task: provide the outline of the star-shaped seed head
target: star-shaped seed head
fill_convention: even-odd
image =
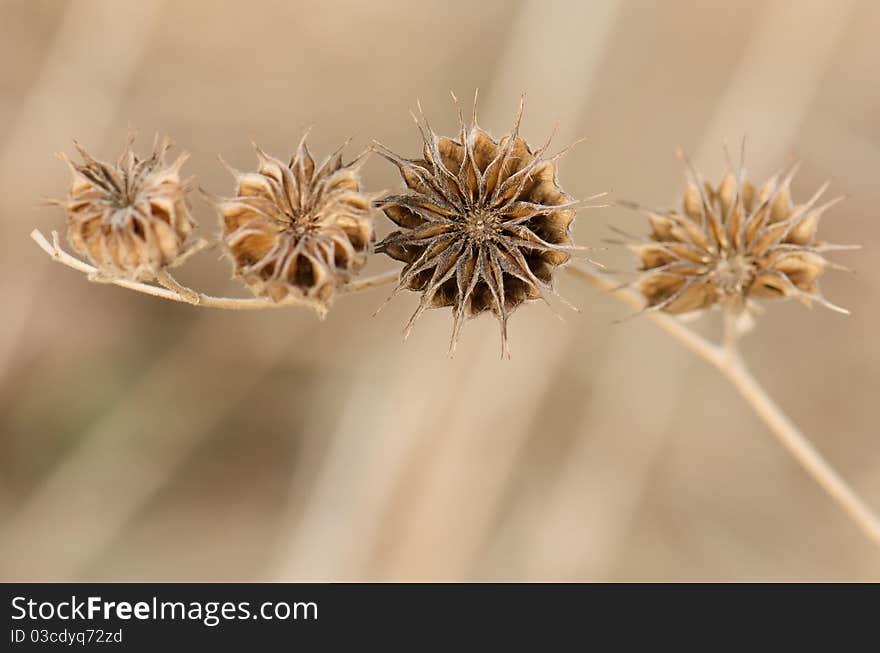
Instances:
[[[104,279],[153,280],[166,268],[181,263],[194,249],[188,237],[195,226],[191,216],[187,197],[191,180],[180,180],[180,168],[189,156],[184,152],[169,166],[164,158],[171,145],[168,139],[156,140],[151,155],[142,159],[134,153],[131,139],[115,165],[94,159],[79,143],[74,143],[84,162],[76,164],[65,155],[60,155],[70,168],[73,177],[66,200],[55,202],[63,207],[67,218],[68,238],[74,250],[94,264],[98,271],[96,276]]]
[[[378,244],[376,250],[405,263],[396,292],[405,289],[421,293],[420,304],[407,325],[406,333],[427,308],[451,307],[454,320],[449,352],[453,353],[463,321],[490,311],[500,323],[503,355],[509,355],[507,340],[507,319],[522,303],[551,294],[554,269],[569,261],[573,247],[571,228],[577,205],[560,187],[557,180],[557,161],[561,154],[544,159],[549,143],[534,151],[518,133],[523,109],[522,101],[511,132],[496,141],[477,124],[476,103],[471,125],[466,125],[459,111],[459,133],[456,139],[438,136],[423,117],[415,118],[423,140],[422,157],[408,160],[379,145],[379,153],[397,166],[408,190],[385,198],[377,204],[399,228]]]
[[[827,252],[852,247],[828,244],[815,239],[821,215],[841,198],[817,205],[828,184],[823,185],[807,202],[798,205],[792,201],[790,186],[797,169],[793,166],[785,175],[777,174],[757,189],[747,180],[742,165],[736,174],[728,170],[717,187],[705,182],[688,162],[688,181],[680,208],[664,212],[646,211],[652,230],[648,240],[632,245],[641,262],[642,272],[636,284],[646,300],[648,309],[677,313],[691,312],[718,306],[735,313],[754,307],[751,300],[759,298],[795,298],[808,305],[817,302],[835,311],[848,312],[823,298],[817,280],[828,267],[838,267],[824,257]]]
[[[296,152],[286,164],[254,145],[259,162],[258,171],[245,173],[230,169],[236,180],[235,196],[216,201],[222,221],[222,238],[236,274],[242,278],[255,295],[280,301],[288,295],[311,302],[320,314],[326,312],[338,289],[356,276],[365,264],[373,242],[373,196],[361,191],[359,170],[364,154],[347,164],[342,163],[342,147],[320,165],[316,165],[306,145],[304,136]]]

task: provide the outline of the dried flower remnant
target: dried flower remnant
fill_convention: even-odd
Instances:
[[[688,180],[681,208],[664,212],[646,211],[652,228],[649,239],[633,246],[641,261],[643,271],[635,285],[647,300],[647,308],[672,313],[684,313],[718,306],[733,314],[740,314],[745,309],[757,309],[752,299],[793,297],[808,305],[817,302],[835,311],[848,312],[823,298],[817,281],[826,268],[841,268],[824,258],[825,252],[851,248],[816,241],[816,232],[821,215],[841,198],[816,206],[828,184],[824,184],[805,204],[793,204],[789,187],[798,167],[793,167],[783,176],[777,174],[757,190],[745,177],[742,166],[736,175],[728,171],[716,188],[702,180],[688,163]]]
[[[235,197],[218,200],[223,238],[227,252],[234,263],[234,269],[256,295],[280,301],[289,295],[312,302],[321,315],[326,311],[339,287],[353,279],[365,264],[374,239],[372,201],[376,198],[361,191],[359,169],[366,152],[347,164],[342,161],[342,147],[317,167],[310,154],[303,136],[295,154],[287,164],[270,156],[254,144],[260,167],[256,172],[243,173],[230,169],[236,179]]]
[[[460,129],[457,139],[438,136],[423,118],[415,119],[423,139],[422,158],[405,159],[379,145],[379,153],[398,167],[408,192],[385,198],[377,204],[399,228],[378,244],[376,250],[405,263],[395,294],[405,288],[422,294],[419,306],[407,324],[406,335],[426,308],[452,307],[454,321],[449,350],[453,353],[463,322],[485,312],[492,312],[500,323],[503,355],[509,356],[507,337],[507,319],[525,301],[542,298],[552,291],[553,270],[568,261],[574,248],[570,230],[578,204],[558,186],[556,162],[562,153],[544,159],[549,142],[534,152],[518,133],[523,109],[522,101],[511,132],[497,141],[476,124],[476,101],[472,122],[467,127],[459,112]]]
[[[179,264],[198,248],[198,244],[188,243],[188,236],[196,226],[190,214],[187,196],[190,180],[180,180],[180,168],[189,156],[184,152],[170,166],[165,163],[165,156],[170,147],[170,140],[157,140],[149,157],[141,159],[133,152],[131,140],[115,165],[99,161],[91,156],[79,143],[74,142],[83,160],[81,164],[72,162],[66,155],[60,155],[69,166],[73,176],[67,199],[56,203],[65,209],[68,227],[68,239],[75,250],[95,265],[99,272],[97,280],[129,279],[149,281],[160,275],[165,268]]]

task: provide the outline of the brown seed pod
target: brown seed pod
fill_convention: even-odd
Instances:
[[[288,165],[272,157],[254,144],[260,167],[256,172],[242,173],[229,168],[236,180],[236,196],[217,201],[221,217],[222,237],[228,254],[234,264],[234,272],[246,282],[254,294],[279,301],[289,295],[312,302],[321,314],[328,308],[338,288],[352,279],[364,267],[374,239],[372,201],[374,197],[360,191],[359,167],[366,153],[347,164],[342,163],[342,147],[317,167],[308,150],[304,136]]]
[[[828,185],[823,185],[805,204],[796,205],[791,201],[790,187],[797,165],[784,175],[775,175],[756,191],[741,169],[736,176],[728,170],[716,188],[705,182],[688,164],[689,176],[681,208],[664,212],[646,211],[653,231],[647,241],[633,246],[641,261],[643,273],[635,284],[646,298],[648,308],[673,313],[697,311],[717,305],[735,312],[741,312],[752,298],[794,297],[808,305],[817,302],[835,311],[848,312],[823,298],[817,280],[827,267],[837,267],[823,257],[824,252],[849,248],[817,241],[815,235],[821,215],[840,198],[815,206]]]
[[[477,124],[475,107],[472,123],[467,127],[459,112],[460,129],[457,139],[437,136],[424,119],[416,120],[423,139],[422,158],[407,160],[380,146],[379,154],[397,166],[408,191],[382,200],[377,204],[399,228],[378,244],[376,250],[404,263],[396,293],[403,289],[421,293],[421,301],[406,327],[407,335],[418,318],[427,308],[452,307],[454,324],[449,349],[453,353],[463,322],[488,311],[495,315],[501,327],[502,355],[509,355],[507,340],[507,318],[525,301],[541,298],[552,291],[553,269],[567,262],[574,247],[570,231],[577,204],[558,186],[556,161],[561,155],[543,159],[550,142],[533,151],[518,133],[523,109],[522,101],[511,132],[496,141]]]
[[[193,250],[187,239],[195,225],[191,217],[187,197],[190,180],[180,180],[180,168],[189,156],[183,152],[171,166],[164,161],[170,145],[168,138],[156,142],[150,156],[143,160],[133,153],[131,140],[115,165],[96,160],[78,143],[74,143],[83,160],[82,164],[73,163],[66,155],[60,155],[69,166],[73,175],[67,199],[58,203],[64,208],[67,218],[69,242],[74,249],[97,267],[101,277],[108,279],[152,280],[165,268],[179,263]]]

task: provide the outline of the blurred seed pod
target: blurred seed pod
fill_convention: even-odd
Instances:
[[[684,313],[719,306],[737,313],[750,306],[751,300],[758,298],[795,298],[810,306],[814,301],[836,311],[848,312],[823,298],[817,281],[828,267],[841,268],[823,257],[826,252],[852,247],[824,243],[816,239],[816,231],[822,214],[841,198],[816,206],[827,187],[826,183],[805,204],[795,204],[791,198],[790,185],[798,166],[794,166],[784,175],[776,175],[756,190],[741,168],[737,174],[728,171],[716,187],[706,182],[688,164],[689,174],[681,208],[665,212],[645,211],[653,230],[647,240],[632,245],[640,260],[642,272],[636,284],[646,300],[648,308],[673,313]]]
[[[235,274],[243,279],[254,294],[278,301],[290,296],[312,302],[321,314],[328,309],[338,288],[353,279],[365,264],[374,239],[372,202],[375,197],[361,191],[359,169],[366,152],[347,164],[343,164],[342,147],[317,167],[307,147],[305,135],[287,164],[272,157],[254,144],[259,164],[257,172],[243,173],[229,168],[236,181],[235,196],[217,200],[225,251],[233,262]]]
[[[421,293],[421,301],[406,327],[406,334],[426,308],[452,307],[454,321],[449,353],[453,353],[463,322],[483,313],[492,312],[501,326],[502,354],[510,356],[507,341],[507,319],[524,302],[545,297],[552,289],[554,269],[568,261],[574,248],[570,230],[578,204],[560,188],[557,179],[557,161],[561,154],[544,159],[549,143],[534,151],[518,133],[523,109],[522,102],[510,133],[496,141],[477,124],[476,104],[471,124],[466,126],[459,112],[459,133],[456,139],[438,136],[423,117],[416,119],[423,141],[422,158],[406,159],[380,146],[379,153],[398,168],[408,191],[382,199],[378,205],[399,228],[378,244],[376,250],[404,263],[396,293],[403,289]]]
[[[180,180],[180,169],[189,156],[184,152],[169,166],[164,158],[171,146],[169,139],[157,140],[150,155],[142,160],[134,152],[130,140],[115,166],[95,159],[78,143],[74,143],[84,162],[75,164],[65,154],[60,155],[69,166],[73,176],[67,199],[56,203],[64,208],[67,220],[69,241],[74,250],[87,259],[99,270],[99,277],[108,279],[153,280],[165,268],[179,264],[194,248],[187,238],[195,227],[187,197],[191,180]]]

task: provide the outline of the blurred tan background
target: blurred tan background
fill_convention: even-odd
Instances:
[[[417,299],[405,293],[374,318],[386,288],[340,299],[324,323],[298,309],[239,313],[196,309],[97,284],[51,261],[27,238],[31,228],[62,229],[61,211],[40,206],[40,198],[64,196],[69,173],[52,155],[79,139],[101,158],[116,159],[130,125],[139,130],[142,150],[161,131],[193,154],[185,169],[211,192],[230,192],[231,180],[215,159],[218,153],[242,170],[254,166],[249,135],[279,157],[287,156],[309,124],[313,151],[320,156],[352,134],[351,155],[375,137],[402,154],[415,155],[420,140],[407,112],[420,99],[435,129],[451,134],[457,121],[449,90],[467,99],[480,87],[482,124],[498,137],[510,126],[521,91],[527,95],[523,134],[540,143],[560,121],[556,147],[587,137],[561,164],[560,182],[577,198],[604,191],[651,206],[669,206],[679,195],[684,175],[673,152],[682,145],[709,178],[723,172],[722,144],[748,135],[748,169],[757,178],[801,158],[794,196],[802,199],[833,177],[831,193],[849,196],[822,221],[821,238],[865,246],[835,258],[856,273],[829,272],[823,289],[832,300],[854,310],[851,318],[791,303],[773,305],[744,346],[757,376],[847,479],[880,511],[880,441],[876,408],[880,383],[880,218],[880,41],[880,3],[868,0],[706,2],[697,0],[285,2],[6,0],[0,3],[0,420],[0,579],[43,580],[880,580],[880,554],[785,452],[721,377],[645,319],[618,322],[630,309],[562,274],[557,288],[583,310],[560,321],[540,303],[522,308],[511,321],[512,361],[500,361],[497,324],[488,317],[466,324],[455,360],[446,358],[450,312],[428,312],[405,344],[400,332]],[[610,223],[635,234],[647,231],[640,215],[613,208],[581,212],[575,231],[579,244],[602,246]],[[178,277],[207,293],[247,296],[213,251],[187,264]],[[396,170],[376,156],[364,170],[369,189],[399,188]],[[632,268],[629,252],[612,247],[595,255],[616,271]],[[217,229],[210,207],[194,196],[194,213],[208,237]],[[367,274],[397,265],[377,256]],[[712,334],[717,326],[712,315],[697,326]]]

